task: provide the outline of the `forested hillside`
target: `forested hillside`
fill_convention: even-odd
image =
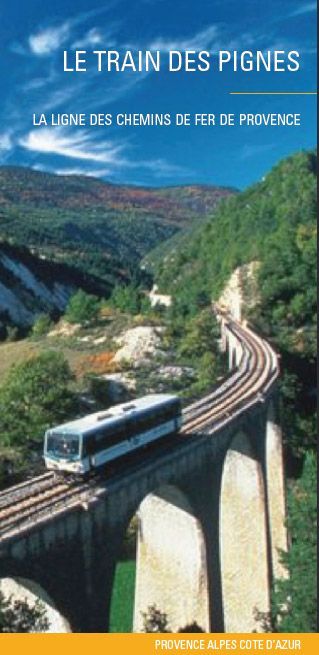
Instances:
[[[50,259],[71,264],[86,273],[99,276],[112,285],[115,281],[132,278],[141,259],[149,250],[181,229],[198,222],[215,209],[219,201],[233,192],[229,189],[210,186],[190,186],[153,189],[133,186],[121,186],[82,176],[60,176],[17,167],[1,167],[0,172],[0,239],[9,240],[17,245],[25,245]]]
[[[170,248],[165,244],[147,257],[147,261],[155,267],[156,280],[163,292],[167,293],[172,292],[179,301],[183,301],[190,311],[198,296],[204,293],[216,297],[220,292],[228,277],[238,265],[255,260],[268,261],[275,242],[290,249],[293,241],[293,234],[299,231],[310,235],[315,224],[316,210],[316,153],[299,153],[279,163],[262,181],[240,194],[223,201],[214,216],[210,217],[191,234],[187,238],[176,236]],[[299,232],[297,250],[301,245],[301,236]],[[164,256],[160,257],[162,249]]]
[[[175,243],[160,263],[155,263],[155,278],[161,290],[174,295],[174,313],[186,319],[197,313],[202,306],[209,303],[211,298],[217,299],[229,276],[237,266],[253,261],[260,261],[257,279],[260,297],[256,307],[249,311],[249,317],[265,336],[269,337],[280,350],[282,355],[284,372],[282,385],[285,398],[283,413],[289,424],[290,442],[296,455],[305,445],[314,443],[313,404],[314,382],[314,367],[316,352],[316,153],[308,152],[294,155],[282,161],[260,182],[241,194],[223,202],[213,217],[209,219],[187,238],[175,239]],[[294,420],[292,409],[297,402],[299,420]],[[158,262],[159,248],[154,259]]]

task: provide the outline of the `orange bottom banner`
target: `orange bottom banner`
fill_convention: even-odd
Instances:
[[[200,635],[188,634],[158,634],[41,634],[3,634],[0,638],[0,646],[2,653],[9,653],[41,655],[104,655],[209,655],[229,653],[247,655],[263,651],[269,655],[287,654],[292,655],[316,655],[319,651],[319,639],[318,634],[269,634],[224,634],[223,636],[211,634]]]

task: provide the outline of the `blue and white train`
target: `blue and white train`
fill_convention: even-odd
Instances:
[[[44,442],[44,458],[46,467],[51,470],[83,475],[129,453],[179,431],[182,422],[181,409],[181,402],[178,397],[166,394],[159,394],[146,396],[128,403],[120,404],[112,407],[103,412],[94,413],[68,423],[46,430]]]

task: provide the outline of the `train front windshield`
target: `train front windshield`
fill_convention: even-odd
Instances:
[[[79,437],[76,435],[69,435],[54,433],[47,437],[47,454],[57,457],[68,459],[74,459],[79,457]]]

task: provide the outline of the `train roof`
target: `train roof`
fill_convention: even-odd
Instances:
[[[124,403],[116,405],[101,411],[89,414],[81,418],[54,427],[48,430],[48,432],[54,431],[66,433],[83,433],[91,431],[95,426],[106,426],[117,420],[126,416],[131,416],[136,412],[153,408],[166,402],[179,399],[177,396],[169,394],[152,394]]]

